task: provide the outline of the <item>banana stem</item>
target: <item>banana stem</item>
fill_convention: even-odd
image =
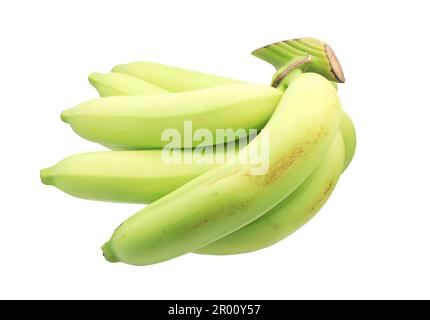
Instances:
[[[310,62],[311,60],[310,56],[308,56],[304,58],[293,63],[289,65],[273,79],[272,83],[272,87],[276,88],[280,90],[285,91],[287,88],[292,82],[294,78],[303,73],[301,67]]]
[[[273,87],[282,89],[285,85],[284,81],[293,70],[301,69],[304,72],[313,72],[318,73],[330,80],[335,82],[344,83],[345,80],[342,68],[334,52],[329,45],[319,40],[311,38],[302,38],[277,42],[260,48],[252,52],[253,55],[273,65],[278,70],[273,77],[272,85]]]

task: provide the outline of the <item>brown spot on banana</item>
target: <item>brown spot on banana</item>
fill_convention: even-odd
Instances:
[[[251,169],[247,170],[243,175],[244,177],[252,179],[254,183],[263,187],[270,185],[277,181],[297,160],[305,155],[308,151],[309,147],[316,145],[320,139],[324,136],[328,134],[327,127],[321,126],[317,132],[313,135],[311,139],[305,141],[301,144],[297,145],[292,148],[283,156],[272,164],[266,174],[258,176],[259,175],[252,175]]]
[[[332,191],[335,184],[333,181],[330,181],[327,185],[323,192],[318,200],[313,203],[306,212],[305,217],[309,215],[314,213],[314,211],[329,195],[331,191]]]
[[[195,229],[207,223],[208,221],[209,220],[205,219],[200,222],[192,226],[191,229]]]

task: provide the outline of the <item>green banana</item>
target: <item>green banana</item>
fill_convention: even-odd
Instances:
[[[180,92],[219,86],[230,84],[247,83],[247,82],[226,78],[204,73],[151,62],[134,62],[115,66],[112,70],[112,72],[130,75],[153,84],[171,92]]]
[[[88,78],[89,82],[96,88],[101,97],[114,96],[134,95],[138,95],[159,94],[167,93],[169,92],[161,88],[143,80],[130,76],[126,74],[116,73],[94,73],[89,74]]]
[[[40,173],[42,182],[47,185],[52,185],[73,196],[85,199],[118,202],[141,203],[150,203],[166,195],[196,177],[209,170],[234,158],[236,151],[247,145],[248,139],[243,139],[231,144],[218,145],[200,149],[174,149],[176,163],[169,163],[163,159],[163,150],[158,149],[133,151],[111,151],[93,152],[74,155],[66,158],[59,162],[53,167],[42,169]],[[204,158],[208,155],[212,158]]]
[[[113,262],[120,261],[135,265],[145,265],[161,262],[201,248],[233,232],[261,216],[294,191],[309,175],[327,153],[340,126],[341,109],[335,88],[321,75],[306,73],[297,77],[288,88],[272,117],[260,135],[245,148],[240,151],[240,155],[246,154],[254,146],[262,143],[263,137],[269,137],[269,171],[263,175],[252,175],[252,164],[235,163],[218,167],[205,173],[134,215],[117,228],[110,240],[102,247],[106,259]]]
[[[195,253],[215,255],[226,255],[250,252],[264,248],[274,244],[293,233],[311,219],[322,207],[328,199],[334,188],[344,168],[345,150],[342,134],[339,131],[327,155],[307,179],[289,196],[261,217],[240,229],[196,251]]]
[[[138,96],[106,97],[88,101],[65,111],[61,115],[62,120],[67,123],[81,136],[89,140],[118,147],[143,148],[163,148],[167,142],[163,140],[163,133],[166,128],[176,129],[182,138],[186,135],[184,123],[190,121],[193,131],[189,134],[193,134],[200,129],[209,130],[217,144],[236,140],[237,136],[226,137],[219,129],[231,129],[248,133],[250,129],[263,127],[270,117],[282,94],[279,90],[266,86],[250,84],[233,84],[192,91],[160,95]],[[170,146],[178,148],[213,145],[214,141],[199,141],[192,138],[192,145],[183,145],[181,141],[171,141]]]
[[[41,179],[44,184],[54,185],[61,190],[71,195],[85,199],[121,202],[142,203],[152,202],[171,192],[209,169],[214,168],[217,164],[186,164],[182,162],[178,164],[166,164],[161,161],[161,150],[144,150],[142,151],[114,151],[96,152],[74,155],[61,161],[53,167],[41,170]],[[191,151],[181,150],[181,158]]]

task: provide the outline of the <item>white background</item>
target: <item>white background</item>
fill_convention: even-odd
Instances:
[[[317,298],[430,298],[429,121],[429,21],[426,1],[155,1],[3,1],[0,5],[0,89],[1,127],[0,298],[133,298],[150,299],[225,298],[262,299]],[[294,235],[273,247],[252,254],[224,257],[189,255],[161,264],[140,268],[106,262],[101,255],[100,245],[109,238],[114,228],[142,206],[93,202],[73,198],[39,182],[39,169],[51,165],[69,155],[103,148],[78,137],[59,117],[61,111],[98,95],[85,79],[91,71],[107,72],[114,64],[137,60],[149,60],[267,84],[273,72],[272,67],[248,54],[254,49],[271,42],[309,35],[322,39],[333,47],[342,63],[347,81],[339,90],[345,108],[354,120],[358,134],[358,146],[355,159],[342,178],[330,200],[317,217]]]

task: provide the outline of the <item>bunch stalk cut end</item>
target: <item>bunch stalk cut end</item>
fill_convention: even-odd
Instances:
[[[327,44],[317,39],[311,38],[301,38],[297,39],[289,40],[274,43],[255,50],[251,53],[255,56],[273,65],[277,70],[273,78],[272,86],[276,88],[280,87],[284,79],[294,70],[298,68],[305,72],[313,72],[318,73],[327,78],[328,80],[341,83],[345,82],[344,74],[340,63],[331,47]]]

